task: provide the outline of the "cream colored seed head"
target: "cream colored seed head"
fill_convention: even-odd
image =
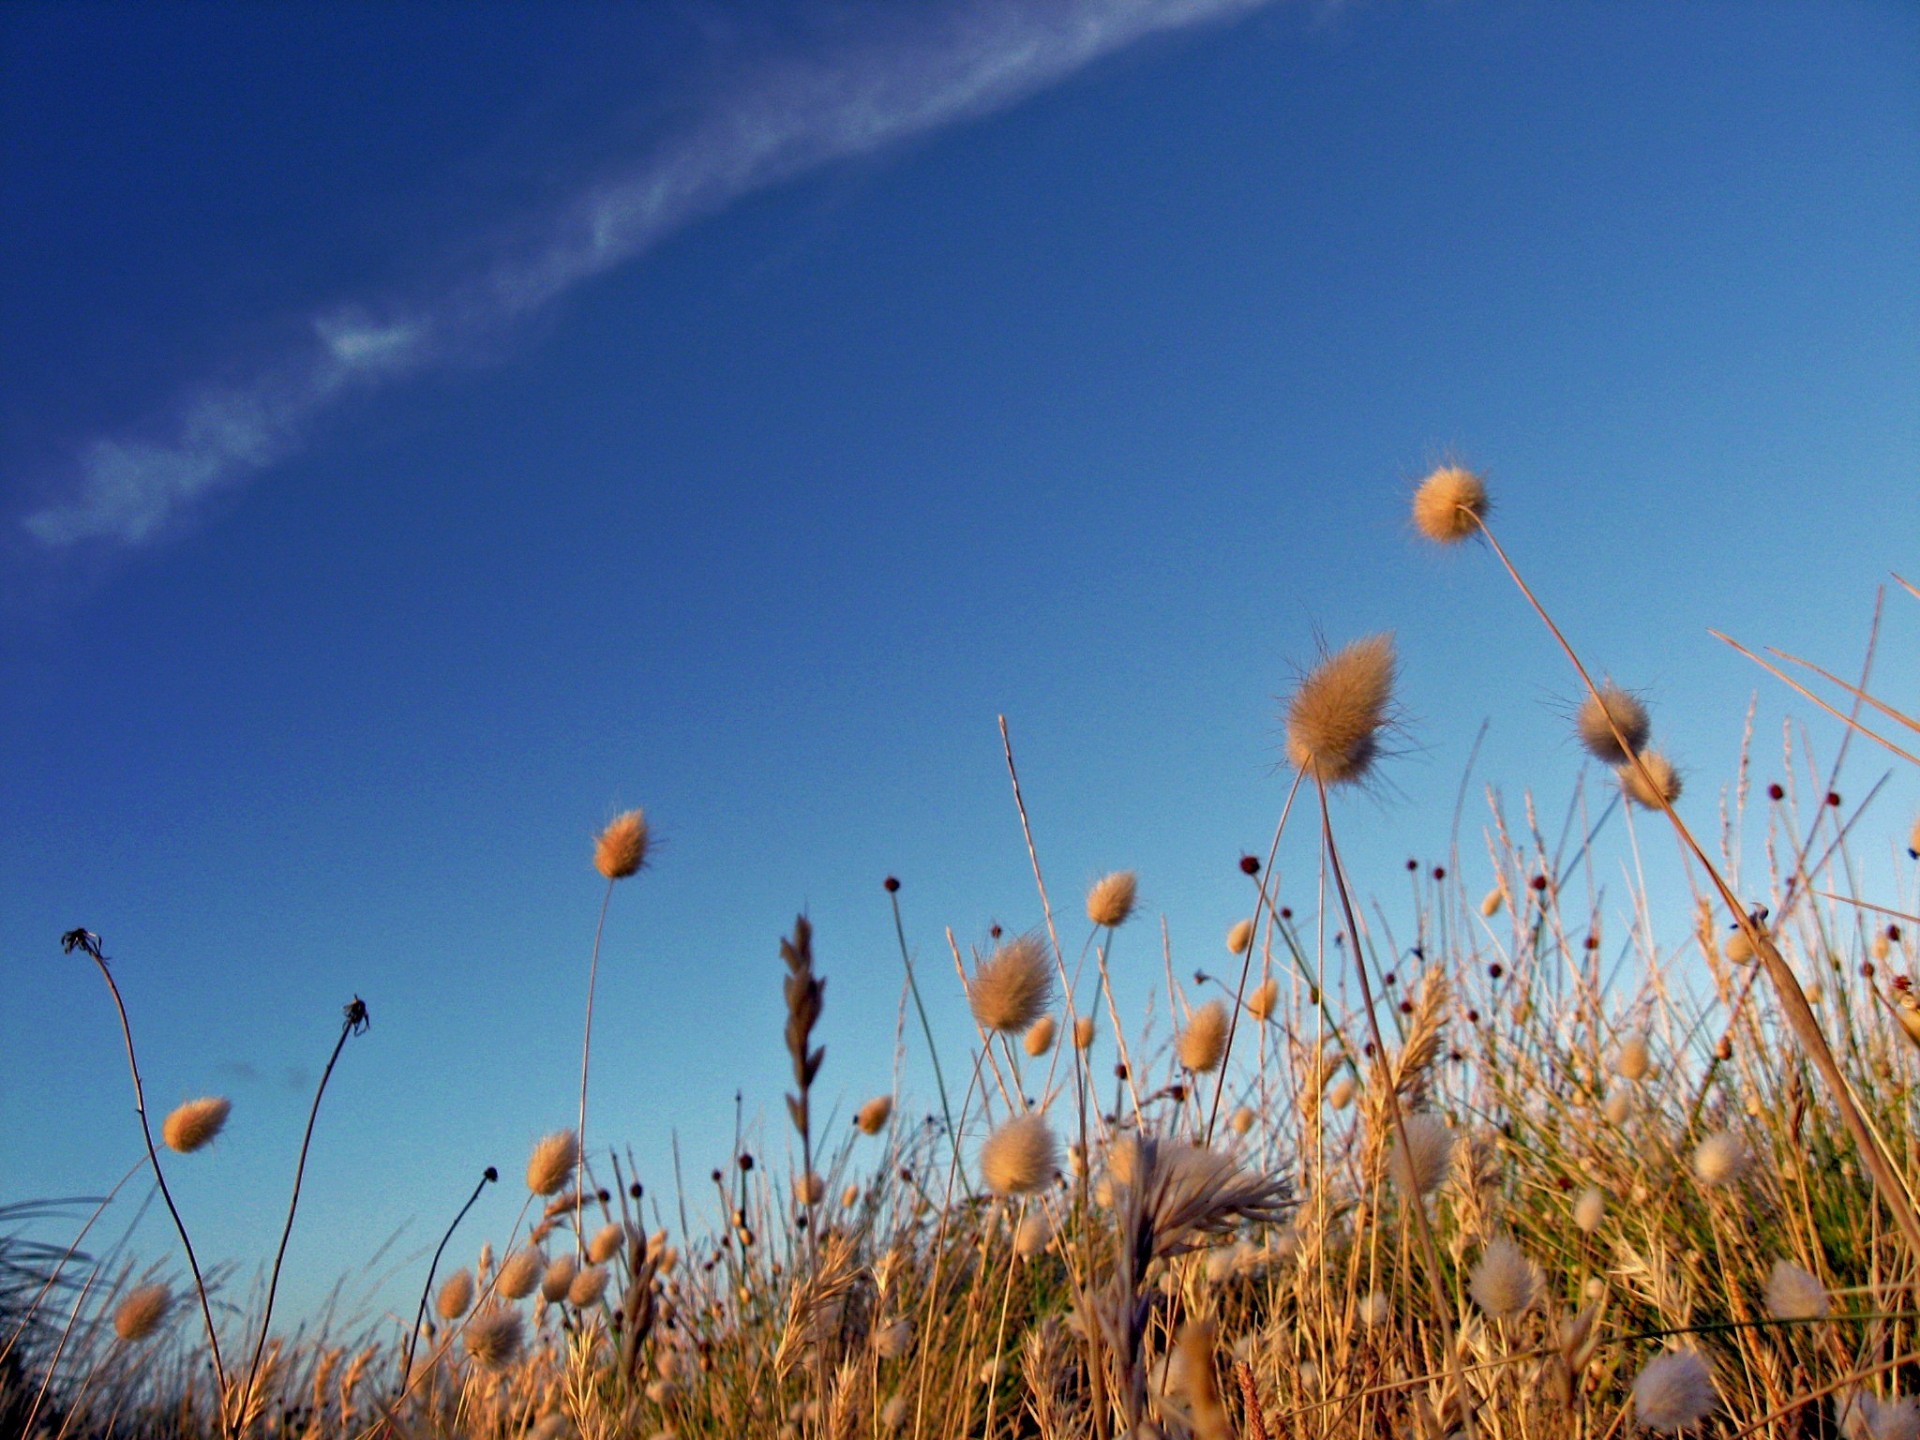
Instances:
[[[1870,943],[1870,952],[1874,961],[1883,962],[1887,960],[1891,952],[1892,944],[1890,937],[1885,929],[1876,931]]]
[[[1029,1113],[1007,1121],[991,1134],[981,1147],[979,1162],[982,1176],[989,1188],[1002,1195],[1025,1194],[1038,1190],[1051,1180],[1058,1167],[1056,1143],[1051,1130],[1042,1115]]]
[[[1755,948],[1744,927],[1734,930],[1728,937],[1724,949],[1725,958],[1731,963],[1739,965],[1751,964],[1756,956]]]
[[[1636,1082],[1646,1077],[1650,1067],[1650,1054],[1647,1040],[1644,1035],[1633,1033],[1625,1037],[1621,1042],[1614,1058],[1614,1070],[1628,1081]]]
[[[1014,1235],[1014,1247],[1017,1254],[1024,1258],[1030,1259],[1044,1251],[1052,1241],[1054,1232],[1052,1222],[1044,1207],[1034,1204],[1023,1215]]]
[[[1415,527],[1425,538],[1440,544],[1456,544],[1472,536],[1489,509],[1489,501],[1482,478],[1463,467],[1448,464],[1432,471],[1416,490],[1411,508]]]
[[[1223,1058],[1228,1037],[1229,1021],[1224,1004],[1216,999],[1205,1003],[1191,1012],[1186,1028],[1179,1035],[1177,1047],[1181,1063],[1191,1072],[1208,1073],[1218,1068]]]
[[[171,1296],[166,1286],[161,1284],[146,1284],[129,1291],[115,1309],[113,1320],[114,1331],[120,1340],[132,1343],[147,1339],[159,1328],[171,1305]]]
[[[1639,700],[1609,680],[1600,685],[1598,695],[1590,693],[1577,709],[1575,723],[1579,741],[1594,757],[1607,764],[1618,766],[1627,764],[1629,750],[1636,753],[1644,750],[1650,735],[1650,722],[1646,709]],[[1627,741],[1627,748],[1622,748],[1616,732]]]
[[[1750,1164],[1750,1155],[1744,1143],[1730,1131],[1722,1130],[1707,1136],[1696,1149],[1693,1158],[1693,1168],[1696,1176],[1703,1184],[1713,1187],[1731,1186],[1744,1174]]]
[[[517,1251],[501,1265],[496,1283],[496,1292],[508,1300],[519,1300],[530,1294],[541,1279],[547,1267],[546,1257],[537,1249],[530,1246]]]
[[[1637,804],[1648,809],[1661,809],[1663,798],[1667,806],[1675,805],[1682,792],[1682,780],[1670,762],[1655,751],[1645,751],[1639,755],[1639,764],[1627,763],[1619,766],[1618,773],[1626,794]]]
[[[1603,1221],[1606,1213],[1606,1195],[1599,1187],[1589,1186],[1581,1194],[1574,1204],[1573,1217],[1576,1226],[1583,1232],[1589,1234],[1595,1232]]]
[[[565,1130],[547,1135],[537,1143],[530,1158],[526,1176],[528,1187],[533,1194],[547,1196],[555,1195],[574,1173],[579,1161],[578,1141],[573,1131]]]
[[[495,1373],[505,1372],[519,1359],[523,1344],[522,1322],[518,1311],[503,1307],[489,1306],[476,1314],[466,1327],[463,1338],[464,1347],[472,1360],[483,1369]]]
[[[1229,1121],[1230,1127],[1236,1135],[1246,1135],[1252,1128],[1256,1118],[1255,1113],[1250,1107],[1242,1106],[1234,1111]]]
[[[1020,936],[1001,944],[976,970],[969,987],[969,998],[975,1018],[985,1029],[1009,1034],[1023,1032],[1041,1016],[1051,999],[1052,971],[1044,946],[1033,936]]]
[[[826,1192],[825,1181],[818,1173],[810,1173],[795,1180],[794,1191],[797,1203],[808,1206],[817,1205],[823,1200]]]
[[[474,1282],[472,1274],[463,1267],[446,1278],[438,1294],[435,1308],[442,1320],[450,1322],[457,1320],[466,1313],[471,1306],[474,1295]]]
[[[1635,1417],[1640,1425],[1662,1433],[1677,1433],[1706,1419],[1718,1402],[1709,1365],[1695,1350],[1681,1350],[1665,1353],[1648,1362],[1634,1382],[1632,1393]]]
[[[642,810],[637,809],[623,813],[614,819],[597,838],[594,858],[596,869],[610,881],[630,877],[644,866],[649,839],[648,825]]]
[[[1541,1289],[1542,1281],[1539,1270],[1510,1238],[1500,1237],[1489,1242],[1471,1273],[1469,1288],[1475,1303],[1490,1317],[1497,1320],[1513,1319],[1532,1307]]]
[[[1454,1135],[1440,1117],[1428,1111],[1403,1115],[1404,1142],[1396,1127],[1392,1139],[1391,1174],[1401,1189],[1424,1195],[1437,1188],[1446,1177],[1450,1166],[1454,1144]]]
[[[1336,1111],[1344,1110],[1352,1103],[1357,1089],[1357,1083],[1352,1076],[1343,1074],[1333,1084],[1328,1091],[1328,1101]]]
[[[1271,1018],[1277,1007],[1279,995],[1279,987],[1276,979],[1269,977],[1248,994],[1245,1003],[1246,1009],[1257,1020],[1264,1022]]]
[[[542,1296],[548,1303],[558,1303],[567,1297],[576,1273],[576,1263],[572,1254],[562,1254],[552,1259],[542,1280],[541,1290]]]
[[[856,1127],[865,1135],[876,1135],[885,1127],[892,1114],[893,1102],[891,1095],[881,1095],[869,1100],[856,1112]]]
[[[608,1272],[602,1266],[594,1265],[581,1270],[574,1276],[568,1288],[567,1297],[569,1303],[578,1308],[589,1307],[599,1302],[605,1291],[608,1281]]]
[[[1768,1310],[1775,1318],[1785,1320],[1808,1320],[1822,1318],[1829,1313],[1829,1298],[1824,1285],[1809,1271],[1782,1258],[1774,1263],[1765,1287],[1764,1296]]]
[[[1029,1056],[1037,1058],[1046,1054],[1053,1046],[1057,1028],[1056,1023],[1051,1015],[1043,1015],[1027,1030],[1023,1038],[1023,1047]]]
[[[1131,871],[1117,871],[1104,876],[1091,887],[1087,900],[1087,911],[1090,921],[1097,926],[1112,928],[1126,921],[1133,911],[1137,897],[1137,875]]]
[[[1095,1035],[1095,1025],[1093,1016],[1085,1015],[1076,1018],[1073,1027],[1075,1048],[1083,1051],[1090,1048]]]
[[[203,1147],[220,1133],[230,1113],[231,1103],[223,1097],[205,1097],[184,1103],[169,1114],[163,1124],[163,1139],[170,1148],[180,1153],[190,1153]]]
[[[1254,936],[1254,926],[1252,920],[1242,919],[1230,927],[1226,940],[1227,948],[1230,954],[1244,955],[1250,950]]]
[[[595,1264],[603,1264],[620,1254],[626,1238],[625,1227],[616,1221],[605,1225],[594,1234],[587,1248],[588,1259]]]
[[[1328,656],[1303,679],[1289,703],[1287,715],[1287,754],[1293,766],[1325,786],[1337,786],[1363,779],[1378,754],[1378,733],[1386,726],[1396,667],[1392,635],[1384,633],[1363,638]]]
[[[1632,1114],[1632,1101],[1630,1093],[1624,1087],[1615,1087],[1607,1096],[1603,1105],[1603,1113],[1607,1121],[1617,1128],[1624,1125]]]
[[[1498,914],[1504,905],[1504,891],[1497,886],[1487,893],[1481,903],[1480,909],[1483,917],[1491,918]]]

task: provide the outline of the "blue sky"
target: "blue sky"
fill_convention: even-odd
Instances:
[[[931,6],[9,6],[0,17],[0,165],[15,220],[0,237],[1,958],[10,999],[0,1063],[0,1200],[104,1189],[138,1156],[116,1031],[98,978],[57,951],[70,925],[101,932],[129,1000],[154,1107],[224,1091],[236,1109],[218,1149],[172,1168],[209,1252],[250,1268],[270,1252],[308,1096],[351,994],[372,1007],[330,1090],[289,1265],[292,1303],[304,1306],[402,1224],[425,1245],[489,1162],[514,1180],[536,1135],[572,1122],[586,962],[599,893],[590,837],[618,809],[646,806],[660,838],[655,866],[616,894],[601,975],[591,1133],[630,1146],[659,1194],[675,1128],[692,1178],[725,1156],[737,1089],[766,1149],[783,1151],[778,936],[808,909],[828,983],[824,1087],[850,1106],[888,1085],[901,973],[880,879],[895,873],[949,1056],[968,1038],[944,945],[1040,921],[994,721],[1008,715],[1057,908],[1106,868],[1137,867],[1152,921],[1122,935],[1116,962],[1137,997],[1157,980],[1161,914],[1181,970],[1211,963],[1248,897],[1235,858],[1266,843],[1281,803],[1279,699],[1317,640],[1398,631],[1408,749],[1342,816],[1365,889],[1397,905],[1405,857],[1441,858],[1468,749],[1489,722],[1475,778],[1560,815],[1581,771],[1563,724],[1574,682],[1486,553],[1432,554],[1407,533],[1410,483],[1448,454],[1489,472],[1502,536],[1595,665],[1646,691],[1708,830],[1756,689],[1756,775],[1777,769],[1782,716],[1802,714],[1823,763],[1838,732],[1705,633],[1710,625],[1844,668],[1857,665],[1877,584],[1920,569],[1920,17],[1900,5],[1291,4],[944,0]],[[1892,596],[1877,681],[1892,699],[1920,692],[1915,606]],[[1920,806],[1909,768],[1861,823],[1882,859]],[[463,1233],[502,1238],[519,1198],[506,1183]],[[1856,749],[1846,783],[1863,793],[1891,763]],[[1476,802],[1462,832],[1466,869],[1487,874]],[[1307,887],[1305,831],[1282,872]],[[917,1043],[904,1084],[931,1097]]]

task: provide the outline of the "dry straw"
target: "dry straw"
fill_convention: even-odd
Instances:
[[[142,1341],[154,1334],[165,1318],[171,1305],[171,1297],[166,1285],[148,1284],[136,1288],[128,1293],[116,1308],[113,1319],[113,1327],[119,1339],[130,1343]]]
[[[1392,634],[1382,633],[1360,639],[1326,657],[1304,677],[1293,696],[1287,710],[1287,755],[1293,766],[1329,788],[1363,779],[1378,754],[1378,733],[1387,724],[1396,664]]]
[[[1091,887],[1087,899],[1087,911],[1090,921],[1097,926],[1112,928],[1124,923],[1134,911],[1137,895],[1137,877],[1133,871],[1117,871],[1102,877]]]
[[[1020,936],[1003,943],[977,967],[969,987],[969,999],[974,1016],[985,1029],[1006,1034],[1021,1033],[1037,1021],[1050,1003],[1052,991],[1052,969],[1043,944],[1034,936]]]
[[[220,1134],[230,1114],[231,1103],[223,1097],[203,1097],[183,1104],[171,1112],[164,1121],[162,1131],[164,1141],[172,1150],[185,1154],[199,1150]]]

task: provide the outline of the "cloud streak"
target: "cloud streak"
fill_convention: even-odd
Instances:
[[[386,386],[486,347],[582,284],[639,258],[677,231],[761,189],[1009,106],[1149,36],[1238,17],[1270,0],[973,0],[916,17],[909,29],[820,54],[771,63],[715,101],[697,121],[521,231],[524,236],[439,289],[384,302],[338,306],[309,318],[309,341],[282,354],[241,385],[205,386],[180,399],[155,434],[96,437],[84,443],[57,499],[23,518],[26,531],[49,551],[95,541],[137,548],[166,536],[201,503],[263,473],[296,452],[321,416],[354,394]]]

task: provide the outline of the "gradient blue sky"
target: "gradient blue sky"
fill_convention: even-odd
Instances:
[[[529,1142],[572,1121],[586,964],[599,894],[590,837],[618,809],[645,805],[660,836],[655,866],[616,894],[601,975],[592,1138],[630,1144],[663,1197],[676,1126],[691,1180],[725,1158],[737,1088],[764,1151],[785,1151],[778,937],[807,908],[827,989],[825,1095],[851,1105],[888,1086],[901,971],[880,879],[896,873],[952,1071],[969,1037],[944,944],[1041,919],[994,728],[1006,713],[1069,946],[1090,878],[1135,866],[1152,919],[1122,935],[1116,962],[1133,997],[1157,983],[1162,914],[1181,970],[1215,963],[1284,796],[1277,700],[1317,642],[1397,629],[1409,736],[1379,792],[1341,805],[1361,883],[1404,921],[1404,858],[1442,859],[1468,748],[1490,722],[1474,783],[1535,792],[1555,828],[1582,769],[1563,726],[1575,684],[1487,553],[1433,554],[1407,533],[1409,485],[1444,454],[1489,471],[1504,538],[1595,664],[1647,693],[1708,830],[1756,689],[1758,776],[1777,772],[1782,715],[1802,714],[1823,763],[1838,733],[1705,631],[1857,666],[1877,584],[1920,569],[1920,18],[1907,5],[1417,4],[939,0],[935,5],[9,6],[0,12],[0,334],[1,1200],[104,1190],[139,1154],[116,1027],[98,978],[56,945],[73,924],[103,933],[131,1007],[153,1106],[228,1092],[234,1120],[215,1150],[171,1167],[207,1252],[250,1270],[271,1252],[309,1093],[351,994],[372,1006],[329,1091],[289,1266],[295,1315],[399,1226],[427,1246],[489,1162],[506,1174],[462,1236],[505,1238]],[[1920,695],[1920,606],[1892,597],[1878,684],[1894,700]],[[1885,858],[1920,804],[1909,768],[1861,822],[1869,854]],[[1461,843],[1476,894],[1488,874],[1476,798]],[[1291,898],[1311,891],[1306,830],[1282,861]],[[1892,762],[1856,749],[1846,787],[1863,793]],[[1655,882],[1675,870],[1670,838],[1642,835]],[[904,1083],[922,1107],[932,1094],[916,1039]],[[165,1257],[169,1236],[149,1218],[137,1246]],[[1608,905],[1626,905],[1616,827]]]

